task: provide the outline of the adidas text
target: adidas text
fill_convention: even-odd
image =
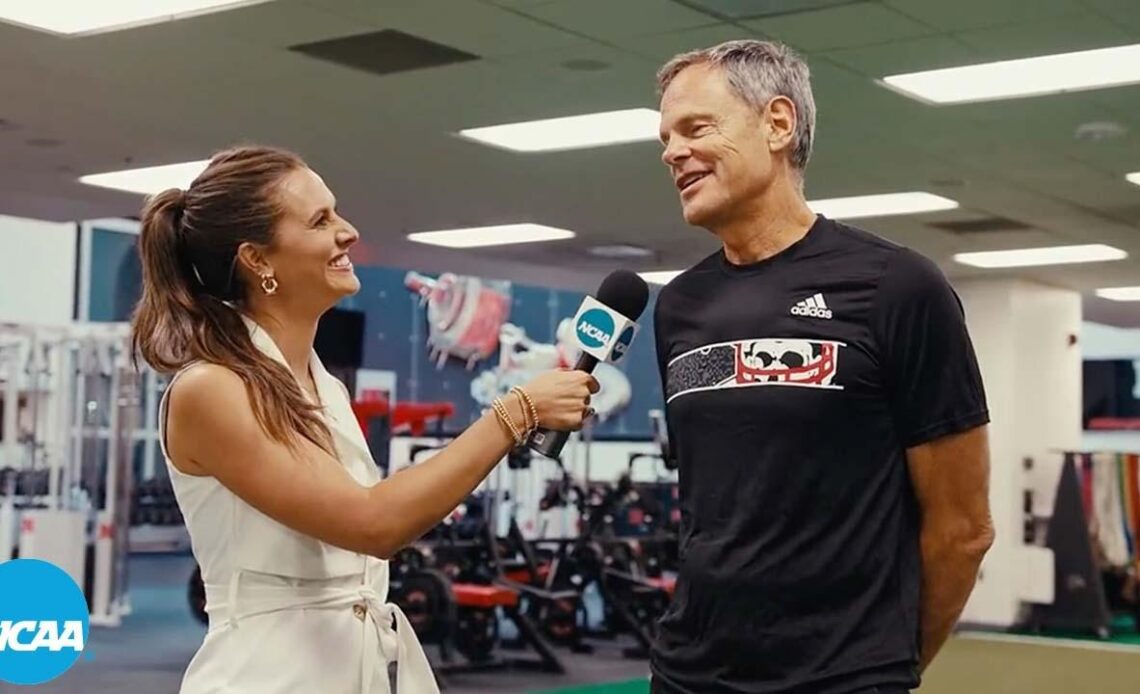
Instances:
[[[831,309],[814,307],[807,307],[796,305],[792,307],[791,312],[794,315],[820,318],[831,319],[833,314]]]

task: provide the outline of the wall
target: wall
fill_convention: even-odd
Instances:
[[[1052,575],[1027,573],[1026,568],[1039,559],[1022,541],[1022,491],[1027,485],[1052,491],[1058,470],[1049,467],[1047,451],[1057,448],[1071,449],[1080,443],[1081,379],[1080,348],[1069,340],[1080,333],[1080,296],[1074,292],[1016,280],[978,280],[958,282],[955,286],[963,302],[981,368],[991,410],[990,443],[991,463],[990,500],[996,533],[995,543],[983,564],[981,576],[962,617],[964,622],[1008,627],[1017,621],[1025,599],[1051,586]],[[1039,464],[1036,473],[1027,477],[1021,463],[1029,455]]]
[[[465,426],[479,415],[479,407],[470,396],[470,383],[480,373],[497,365],[498,354],[468,370],[458,360],[450,359],[440,368],[430,360],[426,342],[425,309],[420,306],[419,298],[404,288],[405,269],[370,267],[356,269],[362,285],[361,292],[343,303],[343,307],[364,311],[366,315],[365,368],[390,370],[399,373],[397,399],[423,401],[448,400],[456,405],[455,428]],[[599,437],[649,437],[652,433],[647,412],[664,407],[653,342],[652,297],[640,321],[641,333],[621,367],[632,385],[632,399],[625,411],[598,427]],[[510,289],[512,303],[509,320],[524,329],[529,338],[545,343],[553,343],[558,323],[576,312],[585,294],[524,285],[514,284]]]
[[[11,322],[45,324],[68,324],[74,316],[75,268],[77,250],[76,225],[55,223],[5,216],[0,216],[0,322]]]

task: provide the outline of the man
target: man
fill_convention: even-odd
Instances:
[[[815,110],[807,66],[785,46],[759,41],[737,41],[677,57],[660,70],[662,156],[678,189],[685,220],[718,236],[723,248],[665,286],[656,305],[656,335],[672,450],[679,466],[683,519],[679,578],[674,602],[662,620],[652,659],[655,692],[705,694],[904,692],[914,687],[958,619],[993,536],[988,506],[987,404],[960,302],[934,264],[912,251],[810,211],[801,185],[814,138]]]

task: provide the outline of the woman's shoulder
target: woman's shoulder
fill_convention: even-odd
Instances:
[[[196,407],[212,407],[236,404],[247,398],[244,381],[233,369],[221,364],[202,361],[185,366],[175,375],[167,389],[167,394],[172,404],[176,403]]]

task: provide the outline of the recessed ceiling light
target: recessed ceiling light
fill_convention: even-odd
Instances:
[[[80,182],[89,185],[148,195],[156,194],[170,188],[187,189],[192,182],[209,165],[209,159],[158,166],[87,175],[80,177]]]
[[[1140,185],[1140,171],[1136,172],[1130,173],[1125,176],[1126,180],[1136,185]]]
[[[647,283],[659,285],[666,285],[682,273],[681,269],[674,271],[655,271],[638,273]]]
[[[576,235],[570,231],[537,224],[515,224],[455,229],[413,233],[408,235],[409,241],[451,248],[468,248],[553,241],[572,238]]]
[[[1140,43],[1122,46],[1057,54],[887,76],[882,79],[883,84],[910,97],[930,103],[941,104],[983,101],[1086,90],[1140,83]]]
[[[1127,286],[1123,287],[1118,287],[1097,289],[1095,293],[1099,297],[1115,301],[1140,301],[1140,286]]]
[[[900,192],[895,193],[833,198],[808,201],[809,207],[815,212],[834,219],[850,219],[870,217],[913,214],[956,209],[960,204],[951,199],[925,192]]]
[[[637,246],[621,244],[613,244],[611,245],[605,245],[595,246],[588,249],[589,254],[599,257],[608,258],[643,258],[653,256],[652,250]]]
[[[1001,268],[1084,263],[1119,260],[1129,256],[1125,251],[1108,245],[1094,244],[1020,249],[1000,251],[961,253],[954,256],[954,260],[961,264],[984,268]]]
[[[463,137],[486,144],[520,152],[554,151],[596,147],[641,141],[656,140],[658,136],[659,113],[653,109],[638,108],[460,130],[459,134]]]
[[[0,0],[0,21],[21,25],[35,29],[65,35],[90,34],[172,20],[264,2],[269,0],[94,0],[79,2],[72,0],[38,0],[34,2],[11,0]]]

